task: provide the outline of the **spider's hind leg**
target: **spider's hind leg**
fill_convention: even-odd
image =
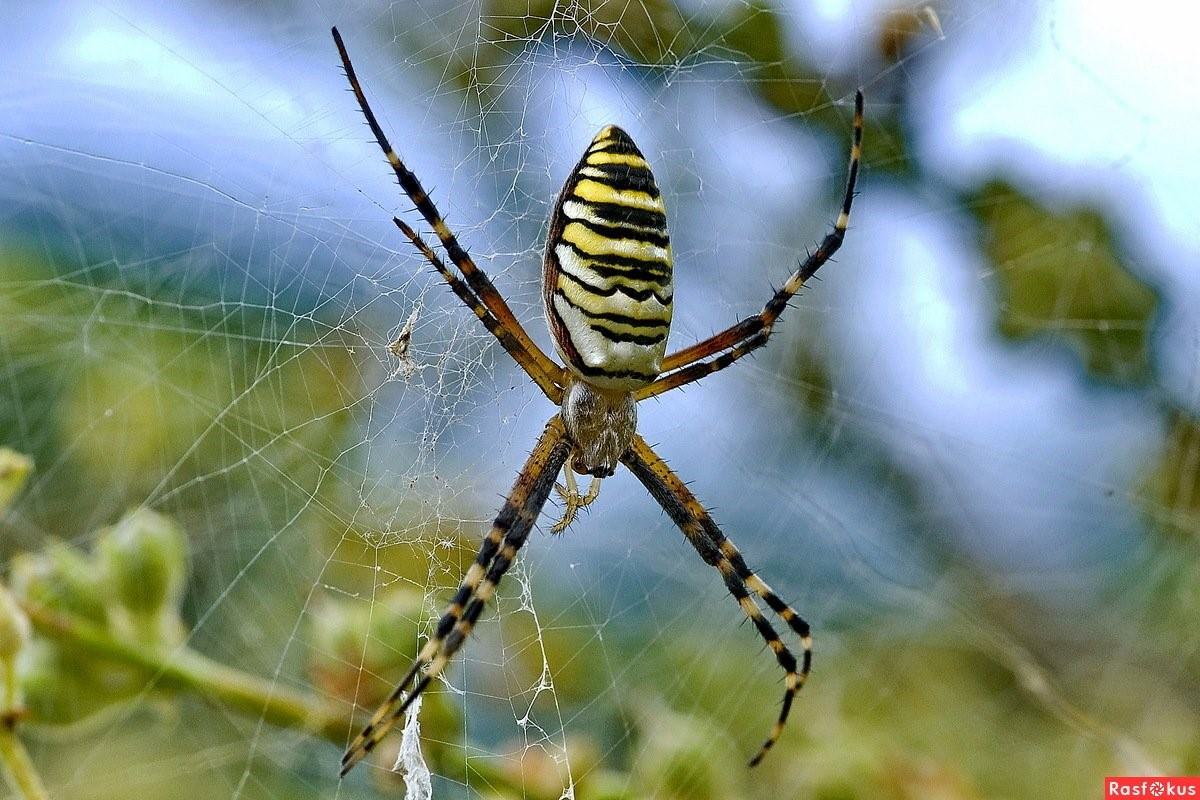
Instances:
[[[759,577],[750,570],[740,552],[720,530],[707,511],[678,477],[641,437],[637,436],[621,460],[644,485],[676,524],[704,561],[717,569],[728,590],[774,655],[778,664],[785,671],[785,691],[779,714],[768,736],[750,762],[750,766],[756,766],[780,738],[797,693],[806,681],[812,662],[812,639],[809,625]],[[755,594],[799,637],[802,651],[800,660],[784,643],[755,600]]]
[[[343,777],[376,747],[401,718],[408,707],[441,673],[466,640],[478,620],[487,601],[493,597],[497,584],[516,558],[550,493],[556,474],[568,456],[569,447],[560,418],[556,415],[549,422],[521,472],[450,604],[437,624],[433,635],[421,650],[403,679],[351,743],[343,755],[340,773]]]

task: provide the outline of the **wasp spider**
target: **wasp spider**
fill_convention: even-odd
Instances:
[[[578,510],[595,501],[601,481],[623,463],[642,482],[705,562],[718,570],[726,586],[786,672],[783,702],[775,725],[750,764],[756,765],[780,737],[796,694],[810,672],[812,642],[809,625],[755,573],[687,487],[636,431],[637,403],[721,370],[765,344],[780,314],[805,283],[840,247],[847,229],[861,154],[863,95],[857,92],[848,180],[841,209],[833,228],[759,313],[683,350],[665,355],[672,310],[672,260],[664,204],[649,167],[631,138],[615,125],[601,129],[567,179],[553,210],[544,258],[543,297],[550,330],[565,368],[554,362],[529,337],[500,294],[459,243],[419,181],[394,151],[368,104],[337,28],[332,31],[349,83],[370,128],[407,196],[436,234],[457,273],[405,221],[394,217],[395,224],[559,410],[546,426],[445,613],[399,684],[348,748],[341,762],[343,776],[375,747],[462,646],[530,532],[553,488],[565,499],[565,514],[552,530],[565,530]],[[799,661],[761,611],[757,596],[798,638],[803,652]],[[588,491],[581,495],[575,474],[592,476]],[[564,486],[554,482],[559,471],[564,470]]]

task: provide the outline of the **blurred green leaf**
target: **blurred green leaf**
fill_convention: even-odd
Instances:
[[[23,487],[32,469],[32,461],[28,457],[10,449],[0,447],[0,515],[5,511]]]
[[[12,559],[10,569],[10,581],[14,592],[20,597],[36,603],[92,622],[103,623],[107,622],[107,605],[102,571],[89,555],[65,543],[52,541],[39,553],[21,553]]]
[[[631,706],[636,716],[639,738],[631,773],[635,785],[641,787],[653,796],[671,800],[730,800],[747,796],[743,787],[747,774],[743,759],[723,732],[721,721],[707,718],[699,714],[674,711],[657,698],[649,696],[635,699]]]
[[[778,10],[768,3],[752,0],[751,2],[732,4],[725,16],[709,29],[712,41],[705,44],[727,49],[737,54],[744,63],[742,69],[751,71],[742,78],[770,104],[787,113],[807,113],[829,102],[825,80],[802,64],[788,51]]]
[[[101,525],[129,507],[148,503],[180,519],[201,550],[238,563],[248,555],[226,546],[233,526],[240,546],[253,548],[253,543],[305,522],[310,515],[296,517],[295,506],[301,503],[315,515],[334,507],[313,501],[344,488],[339,467],[349,457],[341,442],[364,395],[362,361],[370,358],[351,328],[295,309],[239,306],[236,314],[205,296],[189,304],[175,291],[170,302],[159,302],[137,289],[132,275],[98,268],[79,280],[58,279],[56,267],[18,250],[0,252],[0,349],[11,366],[0,397],[0,428],[18,439],[7,441],[46,465],[43,478],[25,498],[30,524],[69,538]]]
[[[691,43],[682,14],[672,0],[586,0],[566,5],[549,0],[486,0],[481,15],[490,34],[486,39],[493,43],[507,43],[510,50],[524,48],[530,39],[545,31],[552,25],[555,31],[568,35],[585,35],[597,43],[610,48],[637,62],[649,65],[663,65],[675,62],[690,49]]]
[[[180,600],[186,574],[186,542],[183,532],[174,521],[150,509],[139,508],[127,514],[115,525],[100,534],[97,543],[97,552],[106,577],[111,583],[111,588],[126,608],[139,613],[158,613],[165,607],[175,608]]]
[[[1155,527],[1185,536],[1200,545],[1200,420],[1182,411],[1177,410],[1172,413],[1165,442],[1160,456],[1147,478],[1142,491],[1143,508]]]
[[[1045,334],[1069,343],[1079,354],[1089,372],[1111,380],[1139,383],[1149,378],[1148,338],[1158,301],[1154,291],[1131,273],[1119,254],[1108,225],[1100,214],[1084,207],[1058,212],[1034,201],[1009,184],[997,181],[987,184],[970,203],[983,225],[982,239],[986,254],[995,266],[999,282],[999,328],[1004,335],[1015,339]]]
[[[27,617],[15,599],[4,585],[0,583],[0,714],[8,714],[22,706],[21,693],[16,680],[16,658],[27,648],[30,638],[30,624]]]

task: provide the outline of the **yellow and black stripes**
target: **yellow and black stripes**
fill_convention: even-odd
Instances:
[[[748,566],[739,551],[721,531],[703,506],[680,479],[638,434],[621,460],[642,483],[681,530],[705,562],[717,568],[727,588],[768,646],[785,672],[785,692],[782,707],[768,737],[750,762],[751,767],[757,765],[778,740],[786,723],[796,694],[806,681],[812,662],[812,640],[810,626],[760,578]],[[759,596],[800,639],[803,652],[800,662],[784,643],[752,597],[751,592]]]
[[[664,375],[636,392],[637,399],[642,400],[697,380],[722,369],[766,343],[778,318],[806,281],[837,252],[843,242],[848,226],[862,155],[864,100],[862,92],[858,91],[855,98],[853,133],[846,186],[840,211],[832,230],[805,259],[759,313],[740,322],[701,342],[671,354],[662,361],[661,368]],[[720,354],[709,361],[702,360]]]
[[[650,382],[657,376],[669,331],[673,299],[671,247],[662,197],[648,165],[629,135],[614,125],[601,129],[567,180],[553,212],[546,250],[543,288],[547,317],[558,349],[571,370],[602,388],[627,390]]]
[[[419,181],[394,151],[366,100],[337,29],[332,32],[350,84],[368,124],[402,188],[436,234],[448,258],[445,262],[409,224],[395,218],[396,225],[523,369],[563,411],[550,420],[450,602],[404,677],[343,754],[341,774],[345,775],[381,742],[413,702],[444,670],[464,644],[529,535],[564,465],[568,469],[566,525],[576,510],[596,498],[593,491],[581,497],[573,480],[575,472],[607,477],[624,462],[677,525],[703,561],[714,567],[785,673],[784,700],[773,728],[750,764],[757,765],[778,740],[813,663],[810,626],[757,575],[691,492],[636,432],[636,402],[701,378],[729,365],[765,344],[788,302],[841,245],[847,231],[861,157],[864,97],[856,95],[853,142],[845,195],[833,228],[759,313],[703,341],[664,358],[673,305],[673,259],[663,198],[644,156],[626,133],[613,125],[600,130],[565,183],[553,210],[544,261],[543,297],[554,342],[574,376],[554,362],[529,338],[500,294],[460,244]],[[798,638],[801,650],[790,650],[762,609],[762,603]]]
[[[437,624],[433,635],[421,650],[408,672],[347,749],[342,759],[340,775],[344,776],[360,761],[373,750],[399,720],[407,708],[441,672],[466,640],[502,577],[512,565],[517,553],[525,542],[553,487],[557,474],[567,459],[571,446],[560,417],[556,414],[548,423],[525,465],[447,609]],[[405,693],[409,685],[424,670],[411,692]]]
[[[669,236],[662,231],[661,227],[656,228],[643,224],[636,224],[626,221],[619,221],[596,212],[594,206],[569,201],[567,215],[571,220],[571,226],[580,226],[609,239],[620,239],[632,236],[642,242],[664,249],[669,246]]]
[[[393,170],[402,189],[437,235],[452,262],[462,273],[475,299],[484,306],[497,324],[496,328],[488,326],[494,334],[501,330],[507,334],[500,343],[555,404],[560,403],[562,394],[563,370],[548,357],[527,334],[505,301],[485,273],[477,267],[444,220],[417,177],[403,162],[393,148],[373,112],[362,89],[340,34],[335,26],[332,32],[348,81],[371,131]],[[434,263],[440,274],[446,279],[450,274],[444,267]],[[452,285],[457,295],[470,305],[478,304],[464,298],[462,293]],[[427,258],[430,251],[418,245]],[[476,311],[480,319],[487,320]]]

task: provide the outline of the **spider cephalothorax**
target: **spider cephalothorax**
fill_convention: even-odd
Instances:
[[[628,449],[636,433],[637,407],[632,391],[606,391],[581,380],[568,380],[562,404],[562,418],[568,436],[575,447],[570,457],[570,462],[576,473],[600,478],[609,477],[614,473],[621,457]]]
[[[795,695],[810,672],[812,646],[809,625],[755,573],[688,488],[636,431],[636,403],[718,372],[766,343],[780,314],[805,283],[838,249],[847,230],[861,153],[863,96],[857,92],[848,181],[834,228],[766,304],[762,311],[696,344],[666,356],[672,308],[672,260],[664,203],[647,163],[628,133],[608,125],[597,134],[566,182],[553,211],[544,262],[543,293],[549,326],[564,367],[554,362],[532,341],[495,287],[464,250],[417,179],[392,148],[368,104],[337,29],[332,30],[353,93],[402,188],[435,233],[458,273],[454,272],[411,226],[396,217],[393,221],[560,411],[551,417],[447,609],[406,675],[342,756],[343,776],[378,744],[412,702],[441,673],[469,635],[502,576],[508,571],[554,487],[565,500],[565,515],[551,530],[564,531],[579,510],[597,499],[600,481],[622,463],[640,480],[706,563],[712,565],[785,672],[784,701],[770,734],[750,763],[756,765],[780,737]],[[798,637],[803,652],[798,660],[763,613],[759,599]],[[575,474],[592,475],[588,493],[579,494]],[[564,470],[565,487],[554,483],[559,471]]]

